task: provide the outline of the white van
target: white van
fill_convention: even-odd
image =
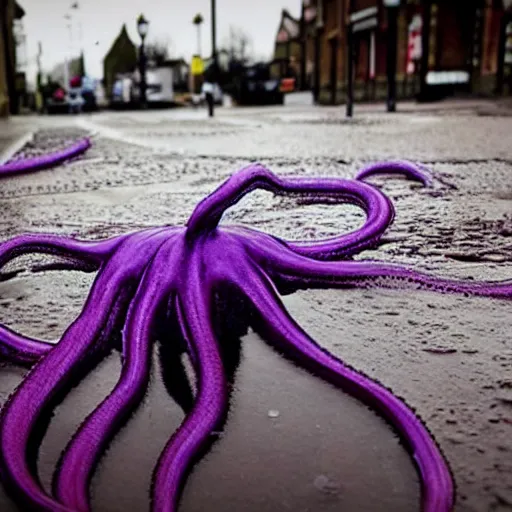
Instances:
[[[146,98],[148,103],[170,103],[174,102],[173,80],[172,69],[164,67],[160,68],[147,70],[146,75],[146,81],[147,85],[146,92]]]

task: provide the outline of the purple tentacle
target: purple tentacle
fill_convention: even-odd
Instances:
[[[44,410],[52,401],[59,391],[63,390],[73,378],[73,373],[89,361],[96,351],[95,345],[109,321],[118,293],[118,285],[121,279],[121,273],[110,268],[101,272],[91,293],[90,300],[79,317],[66,332],[58,345],[43,359],[36,365],[2,409],[0,429],[0,472],[4,486],[25,508],[58,512],[73,510],[58,503],[45,492],[30,469],[26,458],[27,448],[36,425]]]
[[[293,255],[289,254],[274,262],[276,273],[274,274],[277,282],[281,281],[294,285],[296,289],[316,287],[353,287],[366,288],[373,287],[397,289],[417,289],[443,293],[449,293],[469,295],[501,299],[512,299],[512,281],[480,282],[442,278],[419,272],[407,267],[373,261],[349,261],[336,263],[326,262],[319,262],[298,258]]]
[[[278,286],[289,285],[294,289],[342,287],[357,287],[362,288],[373,287],[417,289],[445,293],[452,293],[503,299],[512,299],[512,281],[480,282],[465,280],[448,279],[434,276],[403,266],[375,261],[350,261],[330,262],[316,261],[296,254],[291,251],[283,251],[283,246],[271,237],[262,235],[259,239],[245,237],[249,253],[255,262],[263,268]]]
[[[0,472],[2,481],[11,494],[30,509],[47,510],[54,512],[60,512],[72,510],[57,502],[42,489],[30,468],[27,459],[27,448],[39,419],[56,398],[76,379],[76,374],[79,374],[107,348],[109,335],[117,322],[124,305],[119,302],[121,290],[125,289],[132,280],[142,273],[141,262],[137,256],[140,252],[139,244],[149,237],[146,232],[144,235],[134,235],[129,241],[131,245],[115,253],[98,275],[82,312],[75,322],[70,326],[59,343],[30,372],[2,409],[0,419]]]
[[[200,258],[196,252],[191,258],[190,272],[187,277],[187,291],[179,295],[178,299],[181,305],[184,318],[183,333],[193,344],[197,361],[197,393],[193,409],[167,444],[159,459],[154,475],[152,490],[152,511],[157,512],[173,512],[177,510],[180,494],[187,474],[196,458],[208,446],[212,434],[223,421],[228,406],[227,395],[227,384],[220,354],[213,330],[211,312],[213,305],[212,293],[208,283],[204,283],[200,270]]]
[[[405,160],[382,162],[369,165],[357,173],[355,179],[361,181],[373,176],[380,175],[389,175],[400,174],[411,180],[419,182],[428,187],[432,186],[433,180],[431,173],[424,167]]]
[[[97,266],[93,264],[77,260],[68,259],[61,261],[48,263],[36,264],[30,267],[30,273],[37,273],[53,271],[67,271],[90,272],[94,272],[97,270]]]
[[[78,260],[89,266],[93,265],[97,267],[114,251],[121,242],[121,237],[101,242],[90,242],[67,239],[55,235],[39,234],[25,234],[0,244],[0,268],[13,259],[21,255],[36,252],[55,255]],[[0,325],[0,355],[15,364],[32,364],[50,351],[53,344],[23,336],[5,327]]]
[[[0,177],[15,174],[31,172],[56,166],[65,161],[78,156],[86,151],[91,146],[91,142],[89,138],[85,138],[61,150],[44,155],[26,159],[12,161],[0,166]]]
[[[31,366],[49,352],[56,344],[29,337],[23,336],[4,326],[0,325],[0,360],[5,360],[12,364],[25,365]]]
[[[25,234],[0,244],[0,268],[13,259],[24,254],[35,253],[51,254],[60,257],[69,258],[73,260],[34,268],[35,272],[50,270],[60,270],[72,268],[74,270],[96,270],[131,235],[126,235],[99,242],[68,239],[55,235],[41,234]],[[24,336],[0,324],[0,358],[5,359],[14,364],[29,365],[33,364],[50,351],[55,344]],[[142,233],[156,233],[166,228],[156,228]]]
[[[164,232],[165,237],[158,237],[159,243],[158,252],[147,268],[129,310],[123,334],[123,365],[119,380],[110,394],[83,423],[64,451],[53,480],[54,496],[63,504],[73,510],[87,511],[90,507],[88,490],[95,466],[109,442],[130,416],[131,412],[139,405],[144,396],[149,379],[154,324],[158,309],[169,291],[165,285],[170,279],[168,275],[169,263],[172,267],[169,246],[175,241]],[[147,246],[142,246],[142,253],[137,257],[151,261],[152,255],[148,253]]]
[[[363,401],[384,416],[396,429],[412,454],[419,470],[422,482],[422,512],[447,512],[452,510],[454,499],[454,487],[449,469],[439,449],[426,428],[405,403],[396,397],[387,389],[363,374],[351,368],[322,348],[303,331],[289,315],[276,293],[269,279],[252,272],[250,277],[251,285],[246,285],[247,279],[240,280],[239,286],[249,298],[259,313],[258,327],[264,331],[265,337],[280,348],[283,352],[309,370],[357,398]]]
[[[278,194],[304,194],[312,197],[319,196],[335,198],[337,202],[359,205],[367,213],[367,220],[363,227],[351,233],[325,240],[314,242],[287,242],[287,246],[297,253],[312,258],[324,260],[336,259],[348,256],[375,245],[394,219],[394,209],[388,198],[374,187],[358,182],[334,178],[328,179],[280,179],[263,166],[254,165],[234,175],[197,206],[187,224],[187,237],[191,238],[206,230],[212,230],[216,228],[225,210],[237,202],[252,190],[259,188]]]
[[[113,254],[126,237],[126,235],[102,241],[81,241],[50,234],[31,233],[17,236],[0,244],[0,267],[2,267],[11,260],[19,256],[34,252],[44,254],[48,254],[92,264],[98,266]]]

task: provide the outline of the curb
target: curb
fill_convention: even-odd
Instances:
[[[34,132],[28,132],[16,138],[16,140],[9,145],[4,150],[0,150],[0,165],[2,165],[9,161],[14,155],[18,152],[28,143],[32,141],[34,136]]]

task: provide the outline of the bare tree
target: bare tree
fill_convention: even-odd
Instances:
[[[225,43],[225,47],[229,55],[230,61],[236,61],[244,63],[252,59],[252,39],[244,30],[238,27],[231,26],[229,36]]]
[[[170,58],[170,45],[169,41],[165,40],[155,40],[155,41],[147,43],[145,47],[145,53],[149,64],[157,67],[161,65]]]

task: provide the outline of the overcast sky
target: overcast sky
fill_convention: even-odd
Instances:
[[[85,52],[87,72],[97,78],[102,78],[102,60],[122,26],[125,22],[134,43],[139,43],[136,27],[136,19],[141,11],[150,22],[148,40],[168,40],[174,57],[184,56],[187,60],[197,51],[197,40],[195,28],[192,24],[192,19],[199,11],[205,19],[202,30],[202,43],[203,56],[211,52],[210,11],[210,0],[79,0],[79,11],[70,11],[71,0],[17,0],[25,10],[24,25],[27,41],[27,54],[30,64],[28,71],[30,82],[36,69],[35,62],[38,40],[42,43],[43,54],[42,59],[43,69],[48,71],[56,64],[64,60],[66,54],[73,46],[78,54],[80,34],[78,18],[82,26],[82,45]],[[299,15],[301,0],[217,0],[217,43],[220,47],[228,36],[230,26],[241,28],[252,38],[254,54],[261,58],[270,58],[282,8],[286,8],[295,16]],[[64,16],[70,12],[75,13],[71,38]]]

